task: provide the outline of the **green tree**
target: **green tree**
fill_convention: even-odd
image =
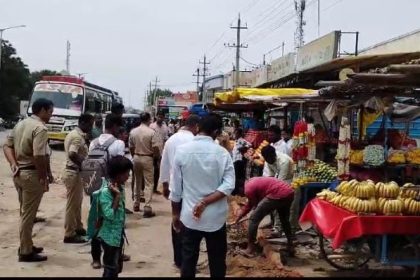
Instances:
[[[43,69],[45,70],[31,72],[31,88],[33,88],[36,82],[41,80],[43,76],[61,76],[61,73],[57,72],[58,71]]]
[[[2,46],[2,56],[0,60],[1,65],[0,70],[0,117],[5,118],[11,118],[16,116],[19,111],[19,100],[28,100],[31,90],[31,86],[30,71],[20,58],[16,54],[16,49],[7,41],[3,41]]]

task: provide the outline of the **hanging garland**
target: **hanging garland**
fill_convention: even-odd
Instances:
[[[351,139],[351,131],[349,122],[346,117],[342,117],[339,132],[339,137],[337,154],[336,159],[337,159],[338,177],[341,180],[348,180],[350,176],[350,153],[351,149],[350,145]]]
[[[315,129],[313,124],[308,124],[303,119],[295,123],[293,135],[292,156],[294,163],[294,172],[299,173],[305,170],[313,164],[315,160],[316,154],[315,133]]]

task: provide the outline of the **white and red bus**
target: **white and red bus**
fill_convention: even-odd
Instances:
[[[34,101],[40,98],[45,98],[54,102],[54,111],[53,116],[47,125],[48,129],[49,140],[64,141],[66,136],[77,124],[77,119],[82,113],[103,114],[110,111],[113,103],[117,102],[122,104],[122,99],[117,92],[95,85],[73,76],[44,76],[40,81],[35,84],[28,108],[28,115],[32,115],[31,107]]]

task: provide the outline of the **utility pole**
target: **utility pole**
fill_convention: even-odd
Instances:
[[[153,95],[153,105],[157,106],[157,103],[156,96],[157,98],[156,94],[158,93],[156,93],[158,85],[158,82],[161,82],[157,80],[159,79],[158,78],[156,75],[155,81]]]
[[[206,55],[204,55],[204,59],[203,62],[199,61],[199,64],[203,64],[203,74],[202,93],[202,101],[207,102],[207,95],[205,89],[205,80],[208,75],[209,75],[207,71],[208,70],[207,65],[208,65],[211,63],[206,61]]]
[[[232,29],[236,29],[237,31],[237,40],[236,44],[229,44],[226,46],[236,48],[236,60],[235,73],[236,75],[235,88],[239,87],[240,63],[240,49],[242,48],[246,48],[249,46],[241,44],[241,37],[240,37],[242,28],[243,29],[248,29],[247,26],[241,26],[241,22],[240,15],[239,13],[237,26],[233,26],[229,27]]]
[[[70,74],[70,53],[71,45],[69,41],[67,41],[66,52],[66,71],[69,76]],[[79,77],[80,79],[80,74]]]
[[[285,43],[283,40],[282,45],[282,58],[284,56],[285,48]]]
[[[320,15],[321,11],[321,7],[320,0],[318,0],[318,38],[320,37],[320,33],[321,17]]]
[[[149,82],[149,89],[148,102],[149,106],[151,106],[153,101],[152,98],[153,98],[152,83],[153,82]]]
[[[200,68],[197,68],[195,74],[192,75],[195,77],[197,77],[196,86],[197,84],[197,94],[199,94],[200,90],[200,76],[201,78],[200,72]]]
[[[307,24],[304,20],[304,12],[306,8],[306,0],[294,0],[295,4],[295,8],[297,16],[297,28],[295,34],[295,48],[298,49],[304,45],[304,32],[303,27]]]
[[[148,90],[146,90],[144,95],[143,110],[145,111],[148,104],[147,105],[148,95]]]

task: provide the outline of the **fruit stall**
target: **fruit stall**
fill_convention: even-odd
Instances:
[[[412,131],[418,128],[414,125],[420,116],[420,106],[418,95],[420,65],[407,67],[399,65],[391,65],[385,69],[377,70],[370,73],[358,73],[350,75],[348,80],[319,91],[321,96],[334,99],[327,113],[333,118],[341,118],[339,142],[337,157],[337,186],[326,189],[317,194],[317,197],[307,204],[300,218],[300,224],[303,230],[314,227],[319,235],[321,253],[327,262],[338,269],[356,269],[362,267],[372,259],[384,265],[409,267],[416,278],[420,273],[420,186],[416,185],[419,177],[418,171],[420,150],[417,144],[419,137]],[[405,123],[405,128],[401,129],[396,123]],[[376,131],[372,131],[376,123]]]
[[[302,192],[300,207],[300,211],[302,211],[308,200],[314,197],[316,193],[332,184],[337,178],[337,169],[329,164],[336,165],[334,161],[327,163],[316,159],[319,145],[321,142],[325,148],[327,143],[332,144],[337,148],[338,142],[337,138],[335,143],[331,134],[323,133],[318,133],[313,122],[304,119],[304,115],[315,108],[319,114],[318,123],[322,123],[325,130],[328,130],[322,115],[321,109],[325,108],[329,104],[329,99],[321,98],[316,90],[294,88],[274,89],[246,89],[240,88],[230,92],[216,93],[213,107],[236,110],[243,109],[241,105],[248,104],[248,111],[255,110],[257,106],[266,106],[267,118],[269,121],[271,112],[270,108],[277,107],[277,109],[283,109],[284,127],[288,127],[292,126],[293,130],[292,141],[292,152],[294,175],[292,185],[295,189],[299,188]],[[250,177],[255,176],[260,176],[264,165],[264,161],[261,155],[261,149],[268,144],[266,131],[261,130],[259,131],[249,130],[245,137],[248,142],[252,143],[254,149],[249,151],[246,157],[251,164]]]
[[[413,276],[417,278],[420,272],[420,187],[409,183],[400,186],[395,182],[381,182],[375,183],[370,180],[360,182],[355,180],[341,182],[334,190],[326,189],[317,194],[317,198],[311,201],[304,210],[300,218],[300,225],[304,231],[314,226],[320,236],[321,252],[326,260],[333,266],[340,269],[356,269],[364,265],[373,257],[383,265],[403,266],[410,267],[413,271]]]

